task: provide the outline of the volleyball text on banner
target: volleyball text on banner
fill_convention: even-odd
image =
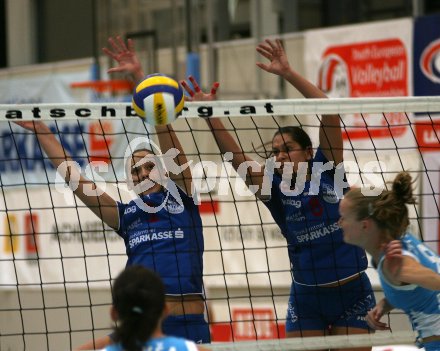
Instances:
[[[314,82],[330,97],[365,97],[406,96],[411,95],[412,40],[412,21],[408,19],[404,19],[351,26],[345,26],[329,29],[306,31],[305,36],[305,61],[307,77]],[[398,144],[408,146],[408,141],[414,145],[406,115],[399,113],[384,114],[358,114],[344,115],[342,118],[346,128],[344,135],[346,141],[350,140],[354,146],[371,148],[373,144],[370,138],[374,138],[374,145],[379,146]]]

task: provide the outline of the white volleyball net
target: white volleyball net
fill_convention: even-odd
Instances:
[[[418,98],[234,101],[187,104],[184,113],[173,125],[191,164],[204,230],[204,278],[207,311],[214,349],[235,350],[300,350],[413,343],[415,338],[406,316],[395,310],[386,318],[394,332],[369,335],[284,340],[287,303],[292,279],[285,240],[267,209],[248,189],[228,162],[228,155],[221,154],[204,119],[219,116],[247,155],[263,164],[270,154],[272,135],[282,126],[297,125],[307,131],[316,147],[321,114],[340,113],[344,136],[344,155],[349,184],[380,187],[402,170],[409,171],[415,180],[418,205],[411,207],[411,230],[435,251],[439,253],[440,115],[440,98]],[[128,201],[132,196],[127,187],[124,169],[126,154],[133,142],[145,143],[146,139],[158,144],[155,129],[143,123],[126,103],[79,104],[0,105],[0,183],[1,187],[0,218],[0,349],[70,349],[92,339],[110,333],[112,325],[109,316],[111,282],[124,267],[127,259],[123,240],[76,198],[55,171],[32,133],[15,124],[14,121],[45,121],[84,173],[118,201]],[[383,295],[374,269],[367,270],[378,298]]]

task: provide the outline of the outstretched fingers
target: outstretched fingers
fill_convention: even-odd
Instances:
[[[270,70],[269,66],[263,63],[259,62],[256,63],[257,66],[265,71],[270,72]]]
[[[187,81],[184,80],[180,81],[180,83],[186,92],[192,97],[194,97],[195,93],[189,86],[186,82]]]
[[[274,50],[276,49],[276,43],[275,45],[273,41],[269,39],[265,39],[264,43],[265,42],[268,46],[270,46],[271,49]]]
[[[121,36],[118,35],[116,38],[118,45],[118,47],[121,53],[122,52],[127,51],[127,47],[124,41]]]
[[[135,53],[135,49],[134,42],[132,39],[127,39],[127,46],[128,50],[132,53]]]
[[[127,50],[127,48],[124,42],[120,36],[116,36],[116,40],[112,37],[108,38],[108,42],[112,50],[111,50],[106,47],[105,47],[101,50],[107,55],[113,59],[117,61],[120,54]]]
[[[279,39],[276,39],[275,41],[275,45],[274,45],[276,49],[279,49],[284,50],[283,42]]]
[[[257,45],[256,51],[269,60],[271,60],[272,56],[272,52],[269,50],[265,48],[260,45],[258,47]]]
[[[111,37],[109,38],[109,42],[111,46],[116,53],[122,53],[128,50],[121,36],[117,35],[115,39]]]
[[[102,51],[108,56],[115,60],[117,59],[117,55],[113,52],[108,49],[109,48],[104,47],[103,49],[102,47]]]
[[[191,83],[192,87],[190,86],[188,82],[184,80],[180,81],[180,83],[184,90],[188,93],[189,97],[185,98],[185,101],[210,101],[215,100],[217,91],[220,85],[218,82],[214,82],[211,87],[210,93],[205,93],[200,87],[194,77],[190,76],[189,75],[188,79]]]
[[[196,93],[202,92],[201,91],[201,89],[199,85],[198,84],[198,83],[193,76],[189,76],[188,78],[192,84]]]
[[[111,48],[116,52],[119,52],[119,48],[113,37],[109,37],[108,42],[109,43]]]
[[[218,89],[220,84],[219,82],[214,82],[211,88],[211,95],[216,95]]]

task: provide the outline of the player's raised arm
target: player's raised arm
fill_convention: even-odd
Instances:
[[[107,73],[113,73],[117,72],[129,74],[135,82],[140,82],[145,76],[139,60],[135,51],[134,42],[129,38],[126,44],[120,36],[108,38],[109,48],[102,48],[104,53],[118,63],[118,65],[109,69]],[[169,173],[170,178],[180,186],[187,194],[191,194],[192,177],[190,167],[185,167],[188,161],[186,156],[183,151],[183,148],[174,130],[171,125],[161,126],[155,126],[158,137],[161,150],[164,153],[172,149],[177,149],[180,153],[174,158],[174,162],[179,166],[183,166],[183,170],[180,174]]]
[[[72,189],[75,195],[93,212],[112,228],[117,229],[119,224],[119,219],[116,201],[111,196],[99,189],[95,183],[81,175],[76,169],[72,163],[73,161],[71,157],[56,138],[47,125],[42,122],[37,122],[31,121],[29,122],[17,122],[15,123],[26,129],[34,132],[39,142],[42,149],[46,154],[58,172],[64,179],[67,184],[78,182],[78,186]]]
[[[248,186],[252,185],[256,185],[259,190],[255,195],[260,196],[260,190],[261,190],[264,177],[264,171],[260,164],[251,158],[246,154],[244,152],[235,139],[226,128],[220,118],[207,118],[206,121],[213,134],[221,153],[224,154],[228,152],[232,154],[232,165],[234,168],[241,176],[245,176],[245,181]],[[213,83],[211,90],[209,94],[202,91],[194,77],[190,76],[189,79],[193,87],[193,90],[186,81],[181,81],[181,84],[190,96],[187,101],[212,101],[216,99],[216,93],[219,86],[217,82]]]
[[[168,170],[170,178],[176,183],[189,195],[191,195],[192,179],[192,175],[191,170],[188,163],[188,160],[183,150],[183,148],[171,124],[161,126],[159,125],[155,126],[159,141],[162,152],[165,153],[169,150],[177,149],[178,153],[173,160],[177,166],[179,166],[182,170],[180,173],[176,174]]]
[[[258,62],[256,65],[265,71],[282,77],[298,90],[305,98],[327,98],[327,96],[317,87],[303,77],[291,67],[281,41],[278,39],[274,41],[267,40],[257,46],[256,50],[264,57],[270,61],[268,64]],[[336,165],[343,161],[343,142],[339,115],[323,115],[320,127],[319,136],[320,146],[327,160],[335,162]]]

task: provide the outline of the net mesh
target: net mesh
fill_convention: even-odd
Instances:
[[[413,342],[414,335],[405,315],[395,310],[387,318],[394,332],[358,336],[272,340],[283,338],[291,279],[286,242],[265,206],[255,198],[228,162],[228,155],[221,154],[203,118],[219,115],[246,153],[263,164],[271,151],[270,140],[280,126],[298,125],[307,131],[317,146],[320,114],[343,112],[341,119],[344,132],[344,153],[349,184],[379,186],[394,178],[399,171],[406,170],[414,177],[418,204],[410,208],[411,230],[438,253],[439,247],[439,187],[440,153],[439,124],[436,111],[440,111],[440,98],[399,98],[393,99],[345,99],[324,101],[296,100],[200,103],[188,104],[184,116],[172,124],[190,160],[195,185],[200,194],[199,204],[204,230],[204,278],[207,311],[214,349],[303,350],[326,347],[350,349],[355,346]],[[0,332],[2,349],[69,349],[112,331],[109,316],[111,282],[126,264],[124,241],[75,197],[52,167],[33,134],[11,122],[18,120],[44,120],[85,174],[115,199],[123,201],[130,199],[124,172],[125,152],[139,139],[145,144],[145,137],[157,142],[157,133],[134,115],[128,104],[102,104],[34,105],[1,105],[0,168],[1,193],[0,210],[1,221],[0,288]],[[367,272],[380,298],[381,290],[375,271],[370,267]],[[235,341],[222,346],[216,342]]]

